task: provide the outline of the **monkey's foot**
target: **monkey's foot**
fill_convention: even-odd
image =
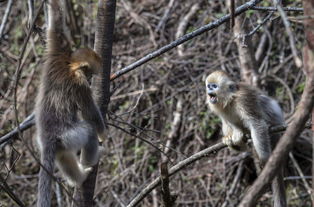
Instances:
[[[225,136],[222,138],[222,142],[228,146],[230,146],[234,145],[232,139],[232,137],[230,136]]]
[[[93,169],[93,167],[87,167],[80,164],[79,163],[81,173],[79,174],[81,174],[80,179],[74,184],[77,186],[81,186],[86,179],[89,174]]]
[[[73,187],[77,186],[81,186],[86,179],[88,175],[93,169],[92,167],[84,167],[83,165],[79,164],[78,163],[79,167],[79,168],[77,172],[76,173],[75,177],[69,177],[67,181],[68,181],[69,185]]]
[[[233,136],[226,136],[222,138],[222,142],[227,145],[229,149],[237,151],[244,151],[246,148],[245,143],[243,139],[237,139],[235,143],[235,140],[231,137]]]
[[[89,174],[93,169],[93,167],[86,167],[88,168],[84,168],[84,172],[87,174]]]

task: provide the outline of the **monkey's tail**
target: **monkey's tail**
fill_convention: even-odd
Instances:
[[[277,175],[274,178],[271,185],[273,194],[273,206],[276,207],[285,207],[287,206],[286,199],[285,187],[283,178],[284,176],[284,164],[282,164]],[[273,133],[271,139],[272,148],[274,149],[279,140],[281,136],[279,133]],[[280,121],[276,124],[279,125],[283,125],[284,123],[284,121]]]
[[[38,190],[38,194],[37,207],[50,207],[51,205],[51,188],[52,178],[54,167],[54,163],[56,151],[56,145],[54,144],[48,144],[43,147],[41,154],[41,164],[44,166],[40,168],[39,179]]]
[[[272,206],[277,207],[285,207],[287,206],[286,199],[284,183],[283,178],[283,172],[282,168],[280,168],[278,173],[276,177],[274,179],[272,183],[273,201],[274,205]]]

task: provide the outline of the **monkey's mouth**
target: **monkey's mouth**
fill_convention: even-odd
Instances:
[[[218,98],[216,94],[214,93],[208,93],[210,103],[214,104],[218,102]]]

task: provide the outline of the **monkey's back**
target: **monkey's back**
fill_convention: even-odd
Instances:
[[[39,93],[36,100],[36,123],[39,135],[41,138],[45,137],[49,137],[50,134],[54,135],[58,135],[78,121],[77,114],[78,109],[77,100],[79,86],[72,81],[71,72],[69,66],[70,56],[66,53],[62,53],[58,54],[48,54],[46,57],[40,82]]]
[[[235,98],[239,103],[238,105],[240,113],[248,113],[245,115],[247,115],[255,119],[262,119],[266,121],[270,126],[275,125],[279,125],[284,123],[284,120],[282,111],[278,103],[273,99],[264,94],[260,91],[259,90],[245,84],[240,84],[241,91],[240,89],[238,93],[237,92]],[[237,98],[237,97],[241,97],[242,98]]]

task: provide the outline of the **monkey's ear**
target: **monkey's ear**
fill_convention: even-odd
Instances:
[[[229,86],[229,90],[232,92],[234,92],[238,90],[239,88],[238,84],[234,83],[231,83]]]

